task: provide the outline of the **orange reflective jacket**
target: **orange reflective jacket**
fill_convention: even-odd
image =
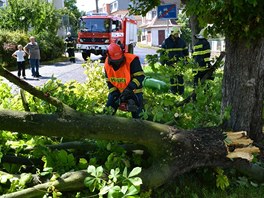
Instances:
[[[124,55],[125,57],[125,61],[117,71],[114,70],[112,66],[108,64],[108,57],[106,58],[105,65],[105,69],[109,82],[114,86],[121,92],[125,89],[131,80],[130,66],[131,62],[138,56],[131,54],[125,53]]]

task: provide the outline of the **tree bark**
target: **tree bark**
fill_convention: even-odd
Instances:
[[[224,70],[223,87],[222,111],[231,106],[231,115],[230,119],[226,121],[225,126],[228,129],[235,131],[243,130],[248,132],[250,138],[258,142],[260,142],[263,138],[263,134],[262,130],[263,124],[262,116],[263,108],[264,74],[264,38],[260,39],[259,38],[257,43],[253,43],[245,40],[243,41],[231,41],[226,38],[226,58]]]

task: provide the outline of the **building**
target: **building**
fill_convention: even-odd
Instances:
[[[169,34],[174,26],[178,26],[177,22],[175,21],[178,19],[159,19],[157,16],[157,8],[154,8],[146,14],[146,16],[142,18],[142,23],[139,27],[141,31],[141,36],[140,34],[141,42],[143,43],[152,46],[160,46],[164,40]],[[161,3],[165,5],[168,4],[176,4],[176,9],[177,17],[180,12],[181,3],[180,0],[162,0]]]
[[[7,5],[7,0],[0,0],[0,7],[2,7],[6,5]]]

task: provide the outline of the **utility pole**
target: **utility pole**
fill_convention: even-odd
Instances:
[[[99,13],[98,2],[98,0],[95,0],[96,6],[96,13]]]

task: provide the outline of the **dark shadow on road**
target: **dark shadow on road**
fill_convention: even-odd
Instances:
[[[39,78],[32,78],[34,77],[30,78],[27,77],[25,80],[34,81],[43,80],[50,79],[53,77],[51,76],[42,76]]]

